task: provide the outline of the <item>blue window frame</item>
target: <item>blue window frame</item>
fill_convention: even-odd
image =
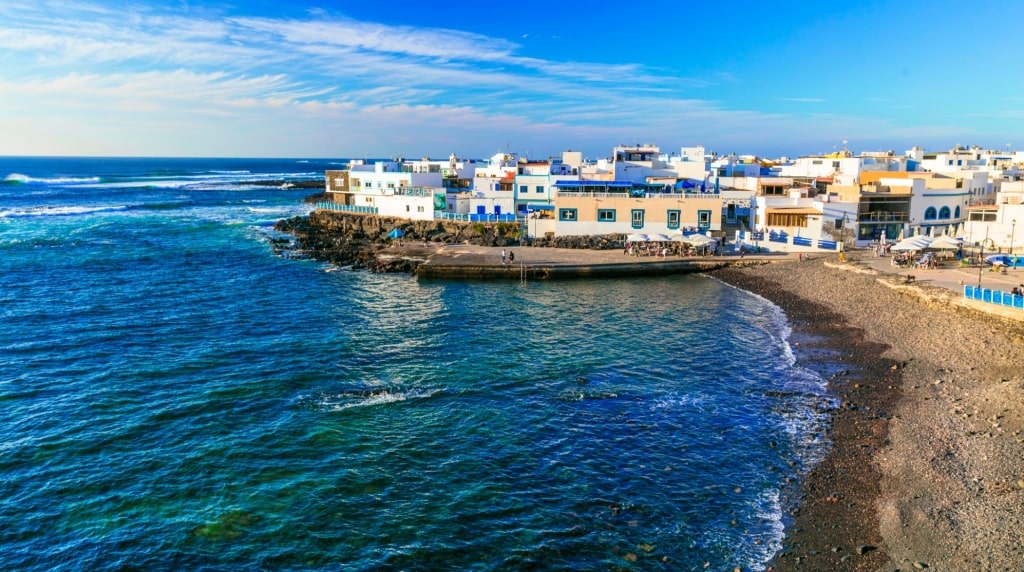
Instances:
[[[637,229],[643,228],[644,224],[644,209],[631,209],[631,220],[632,228]]]
[[[950,209],[948,206],[944,206],[939,209],[938,218],[941,219],[950,219]]]
[[[616,222],[616,209],[598,209],[597,213],[597,217],[599,222]]]
[[[681,211],[679,210],[667,210],[667,227],[670,229],[677,229],[680,227]]]
[[[519,193],[523,195],[527,194],[528,190],[528,186],[526,185],[520,185],[519,189]]]
[[[711,224],[711,210],[697,210],[698,218],[698,228],[706,230],[710,228]]]
[[[539,185],[535,186],[535,192],[539,194],[545,193],[544,192],[544,186],[542,185]]]
[[[573,222],[577,221],[577,209],[573,208],[563,208],[559,210],[559,221],[568,221]]]
[[[954,214],[954,218],[959,219],[961,218],[961,213],[960,206],[956,206],[955,209]]]
[[[924,214],[924,220],[936,220],[936,209],[933,207],[928,207]]]

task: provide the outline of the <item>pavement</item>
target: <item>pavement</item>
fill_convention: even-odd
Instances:
[[[416,257],[426,259],[428,265],[460,266],[485,268],[502,266],[501,251],[515,254],[514,266],[582,267],[629,264],[634,265],[659,264],[684,262],[697,263],[736,262],[742,258],[731,250],[725,256],[626,256],[621,249],[607,250],[590,250],[534,247],[489,247],[466,244],[434,245],[407,244],[403,247],[386,249],[382,254]],[[846,260],[874,270],[881,274],[897,276],[913,276],[915,283],[940,287],[962,295],[965,284],[1009,292],[1013,287],[1024,283],[1024,268],[1006,269],[1000,272],[991,272],[991,265],[962,267],[956,259],[940,261],[938,269],[916,269],[893,267],[889,257],[878,257],[869,249],[846,251]],[[748,254],[743,257],[744,262],[762,262],[799,261],[799,255],[795,253]],[[808,260],[826,257],[838,262],[838,254],[809,253],[804,255]]]
[[[1024,268],[1008,269],[998,272],[991,272],[991,265],[961,267],[959,261],[954,259],[940,262],[938,269],[916,269],[892,267],[890,257],[877,257],[869,250],[858,250],[846,253],[848,260],[857,262],[864,266],[885,274],[900,276],[913,276],[916,283],[927,284],[951,290],[962,295],[964,285],[979,286],[1009,293],[1014,286],[1024,284]]]

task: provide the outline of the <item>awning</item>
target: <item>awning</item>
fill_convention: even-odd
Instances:
[[[531,204],[526,206],[527,211],[549,210],[554,210],[554,206],[547,204]]]

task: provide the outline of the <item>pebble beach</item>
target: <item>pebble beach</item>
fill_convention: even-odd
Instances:
[[[785,544],[770,570],[1024,570],[1024,417],[1021,406],[1024,396],[1024,322],[1007,320],[950,304],[929,303],[929,285],[891,287],[903,278],[866,269],[854,256],[844,265],[830,256],[715,271],[717,278],[760,295],[783,307],[793,326],[792,344],[799,359],[823,375],[837,400],[830,431],[831,451],[802,483],[794,484]]]

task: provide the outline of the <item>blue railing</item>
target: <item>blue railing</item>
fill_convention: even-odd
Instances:
[[[453,213],[442,211],[435,211],[434,216],[435,220],[444,220],[468,222],[516,222],[524,219],[513,214],[499,214]]]
[[[808,246],[808,247],[812,245],[812,239],[805,237],[794,237],[792,241],[794,245],[803,246]]]
[[[378,214],[378,207],[350,205],[328,202],[316,202],[316,209],[356,213],[363,214]]]
[[[965,285],[964,288],[964,294],[965,298],[1003,306],[1015,308],[1024,310],[1024,296],[1017,294],[1013,294],[991,289]]]
[[[823,249],[834,250],[838,250],[838,244],[836,241],[822,240],[818,240],[818,248]]]

